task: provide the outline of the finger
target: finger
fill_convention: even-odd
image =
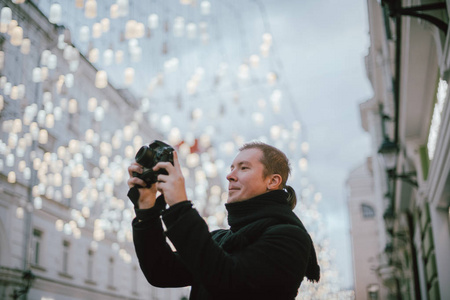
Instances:
[[[157,177],[157,182],[159,183],[163,183],[168,182],[166,181],[170,178],[169,177],[168,175],[160,174]]]
[[[136,172],[140,174],[144,171],[143,170],[142,166],[137,163],[132,163],[128,168],[128,172],[131,178],[133,176],[133,172]]]
[[[163,184],[162,186],[161,182],[158,182],[157,181],[156,186],[157,191],[161,193],[162,194],[164,194],[163,188]]]
[[[146,182],[141,179],[137,177],[131,177],[128,181],[128,186],[131,188],[135,186],[145,187],[147,185]]]
[[[171,170],[173,169],[173,165],[169,162],[159,162],[153,167],[153,171],[157,171],[161,169],[165,169],[170,175]]]
[[[173,155],[174,167],[179,170],[181,170],[181,167],[178,159],[178,155],[176,151],[173,151]]]

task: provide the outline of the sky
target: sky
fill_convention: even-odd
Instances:
[[[221,153],[229,143],[261,138],[282,148],[295,166],[302,155],[298,148],[288,150],[289,140],[309,142],[307,178],[322,195],[320,206],[331,248],[335,249],[337,267],[341,275],[341,287],[348,288],[353,285],[352,263],[345,181],[350,171],[362,164],[369,153],[369,137],[361,127],[359,104],[369,99],[373,94],[365,71],[364,58],[368,51],[369,41],[366,1],[307,0],[297,1],[285,0],[211,1],[211,14],[207,16],[198,13],[198,5],[181,5],[179,0],[155,1],[130,1],[129,17],[111,20],[111,30],[98,38],[83,42],[78,31],[83,25],[91,26],[109,13],[110,2],[99,2],[97,19],[86,19],[82,9],[75,9],[72,2],[63,6],[64,24],[71,29],[73,42],[89,60],[88,49],[97,48],[102,52],[107,49],[130,51],[130,43],[122,38],[125,21],[131,18],[146,24],[149,14],[155,13],[160,16],[160,25],[135,41],[142,51],[142,60],[134,61],[126,55],[123,63],[107,66],[102,58],[92,64],[100,70],[106,69],[110,83],[117,88],[129,88],[140,102],[148,101],[151,114],[145,113],[149,126],[167,136],[170,128],[178,128],[185,140],[188,135],[196,137],[208,132],[217,150],[217,158],[227,167],[234,157],[228,153]],[[183,16],[185,23],[191,22],[198,25],[197,36],[193,38],[173,36],[171,31],[178,16]],[[266,58],[261,55],[258,68],[249,67],[249,57],[259,52],[263,33],[270,33],[272,37],[270,53]],[[124,85],[123,74],[125,67],[135,68],[135,79],[132,85]],[[199,82],[196,93],[186,93],[187,81],[196,76]],[[270,108],[274,102],[274,91],[281,92],[281,110],[277,113]],[[270,133],[274,124],[285,130],[285,138],[273,139]],[[200,36],[202,22],[206,22],[209,39],[205,44]],[[266,83],[266,75],[273,71],[278,79],[274,86]],[[41,0],[38,5],[47,14],[52,1]],[[264,117],[264,124],[259,124],[253,119],[255,112]],[[175,72],[166,64],[176,58],[178,63]],[[292,128],[295,121],[301,121],[301,133]],[[164,20],[168,20],[169,30],[164,31]],[[201,112],[200,117],[192,118],[198,108]],[[242,79],[242,68],[249,73]],[[170,119],[170,126],[166,126],[166,119]],[[152,82],[159,82],[153,89]]]
[[[310,145],[309,160],[309,172],[318,189],[322,192],[323,198],[321,211],[327,223],[331,246],[335,248],[339,270],[342,275],[343,286],[352,286],[351,249],[347,208],[345,182],[350,171],[362,164],[369,153],[369,135],[362,130],[358,105],[372,97],[372,91],[365,72],[364,59],[370,44],[369,39],[366,1],[339,1],[329,0],[311,1],[271,1],[264,1],[278,53],[284,67],[284,73],[288,80],[290,89],[307,130],[307,138]]]

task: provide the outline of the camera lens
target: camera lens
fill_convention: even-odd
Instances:
[[[153,151],[147,146],[142,146],[137,153],[135,157],[136,162],[145,167],[149,167],[148,168],[152,167],[153,157]]]

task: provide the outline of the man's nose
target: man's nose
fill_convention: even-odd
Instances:
[[[233,171],[230,171],[230,172],[226,177],[227,180],[230,181],[236,181],[236,176],[235,176]]]

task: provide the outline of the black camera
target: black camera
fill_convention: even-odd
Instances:
[[[145,145],[140,148],[135,157],[135,161],[140,164],[143,168],[143,172],[140,174],[136,172],[133,172],[132,175],[141,179],[147,183],[146,188],[150,187],[153,183],[157,182],[157,176],[160,174],[169,175],[165,169],[161,169],[157,171],[152,170],[155,165],[159,162],[169,162],[173,164],[173,153],[174,149],[169,145],[165,143],[158,140],[156,140],[147,146]]]

